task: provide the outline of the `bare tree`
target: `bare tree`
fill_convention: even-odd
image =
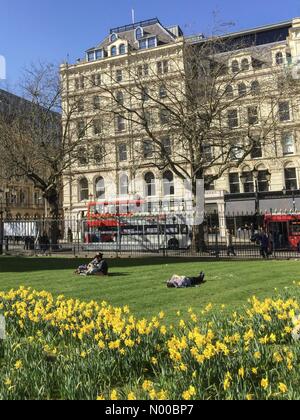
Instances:
[[[8,180],[21,177],[33,183],[35,188],[40,190],[50,209],[50,215],[53,220],[57,219],[60,215],[62,199],[61,195],[63,188],[63,174],[69,171],[73,164],[86,160],[88,152],[84,145],[84,138],[86,131],[95,125],[95,119],[91,116],[81,118],[81,107],[84,96],[84,92],[71,98],[68,102],[68,107],[62,107],[62,100],[68,93],[61,82],[57,67],[51,64],[39,64],[26,70],[24,77],[19,87],[23,94],[23,98],[6,95],[6,104],[0,116],[0,150],[2,158],[2,176]],[[53,222],[52,231],[52,242],[56,243],[58,236],[58,225]],[[94,144],[101,145],[101,133],[90,142],[90,147]]]
[[[143,62],[137,62],[135,55],[128,59],[127,80],[119,82],[111,72],[101,86],[102,93],[111,97],[110,105],[102,114],[102,118],[114,115],[117,120],[126,121],[131,134],[127,139],[134,139],[133,165],[155,167],[162,171],[169,169],[181,180],[190,180],[193,200],[195,205],[198,180],[204,180],[206,186],[211,184],[233,168],[237,168],[260,149],[274,148],[284,111],[278,105],[280,98],[291,98],[292,92],[285,69],[281,66],[274,66],[270,48],[251,46],[223,37],[214,37],[202,41],[190,39],[184,42],[173,56],[154,64],[149,64],[149,58]],[[198,249],[205,247],[204,240],[203,223],[194,227],[194,244]],[[146,145],[152,149],[150,153],[142,146],[145,139],[151,140]]]

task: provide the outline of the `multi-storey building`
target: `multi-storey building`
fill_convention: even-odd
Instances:
[[[108,109],[109,99],[104,92],[100,98],[99,93],[109,78],[112,86],[116,85],[116,102],[124,102],[120,86],[128,89],[138,81],[132,75],[138,73],[139,78],[148,78],[151,85],[151,75],[175,78],[178,73],[187,70],[183,51],[185,43],[200,45],[208,40],[201,35],[196,37],[185,37],[179,27],[166,28],[155,19],[113,29],[108,36],[99,46],[87,50],[85,59],[73,65],[65,64],[60,68],[65,90],[63,101],[65,109],[71,108],[74,101],[78,102],[78,114],[73,123],[82,139],[78,162],[72,166],[64,178],[64,210],[66,215],[77,215],[86,212],[88,202],[103,200],[125,194],[142,197],[149,195],[153,201],[159,202],[165,195],[166,179],[169,183],[168,196],[174,200],[183,198],[183,184],[169,168],[161,170],[154,166],[149,167],[149,156],[152,152],[151,141],[140,138],[141,133],[135,124],[130,122],[117,112],[101,121],[96,116]],[[299,97],[278,98],[277,108],[279,121],[274,129],[272,145],[265,148],[258,146],[246,158],[242,164],[227,171],[206,187],[205,203],[207,212],[213,215],[221,215],[222,220],[231,213],[253,213],[267,210],[300,208],[299,188],[300,174],[300,143],[299,124],[300,120]],[[238,73],[228,95],[243,97],[243,89],[257,91],[260,84],[275,69],[291,69],[295,80],[298,76],[297,69],[300,53],[300,18],[290,21],[230,34],[223,37],[225,41],[230,38],[231,51],[228,66],[229,72]],[[239,125],[241,104],[227,116],[232,129]],[[247,98],[248,118],[253,126],[257,118]],[[136,139],[142,143],[142,159],[136,153]],[[167,140],[172,134],[165,128],[166,140],[165,148],[171,147]],[[83,123],[93,114],[90,125]],[[236,45],[234,52],[232,56],[232,45]],[[214,166],[208,171],[214,174]],[[161,121],[167,116],[159,115]],[[164,94],[162,88],[160,94],[162,99]],[[224,232],[225,225],[220,222]],[[274,90],[279,88],[274,84]]]
[[[0,167],[0,212],[4,218],[21,219],[34,217],[39,218],[48,214],[48,207],[44,200],[40,191],[36,189],[33,183],[23,177],[13,178],[8,179],[7,175],[2,164]],[[27,104],[28,107],[33,105],[21,98],[13,94],[6,91],[0,90],[0,112],[7,117],[20,109],[20,104]],[[6,159],[6,156],[1,156],[1,159]]]

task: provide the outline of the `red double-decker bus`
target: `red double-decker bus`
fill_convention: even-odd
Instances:
[[[265,225],[267,232],[272,235],[273,241],[276,249],[287,249],[300,250],[300,214],[296,213],[279,213],[275,214],[266,214],[264,219]]]
[[[87,227],[85,237],[85,243],[92,243],[99,242],[104,243],[110,243],[115,242],[118,230],[125,224],[121,222],[122,219],[130,217],[138,212],[144,202],[143,200],[138,199],[136,200],[119,200],[113,201],[91,202],[88,204],[87,219]]]

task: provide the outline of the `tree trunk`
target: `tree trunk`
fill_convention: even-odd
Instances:
[[[192,230],[192,249],[196,252],[206,252],[207,250],[205,230],[204,214],[205,198],[203,174],[199,171],[192,181],[192,189],[193,205],[195,210],[193,227]]]
[[[44,193],[44,197],[48,204],[50,209],[49,233],[49,238],[53,249],[57,248],[58,242],[61,236],[59,216],[59,193],[55,188],[51,188],[53,189],[50,189]]]

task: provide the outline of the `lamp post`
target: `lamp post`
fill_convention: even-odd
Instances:
[[[290,190],[292,194],[293,208],[293,212],[296,212],[296,200],[295,189],[293,186],[291,190]],[[283,195],[286,196],[288,192],[288,191],[286,187],[286,185],[283,189]]]
[[[255,213],[254,217],[255,219],[255,223],[260,213],[260,209],[259,184],[259,172],[256,168],[251,172],[254,182],[255,203]],[[245,189],[245,184],[246,184],[249,178],[248,174],[243,173],[240,177],[242,183]],[[269,187],[269,185],[271,181],[271,173],[267,170],[265,174],[265,180]]]

